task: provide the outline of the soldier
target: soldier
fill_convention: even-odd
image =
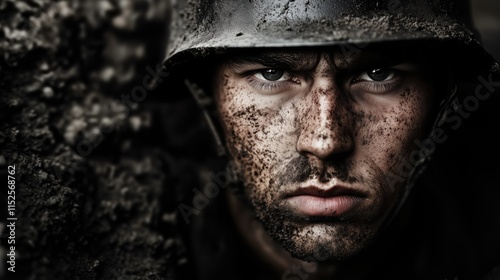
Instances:
[[[227,169],[209,172],[195,189],[192,184],[179,192],[192,196],[179,195],[177,213],[179,232],[185,249],[180,278],[213,279],[480,279],[494,275],[494,267],[500,263],[499,224],[493,219],[500,209],[484,205],[499,192],[490,175],[498,165],[480,165],[486,155],[477,156],[474,145],[495,143],[478,137],[486,135],[483,128],[493,124],[489,112],[498,101],[499,66],[482,47],[469,15],[468,3],[448,0],[434,1],[267,1],[215,1],[199,0],[174,3],[165,67],[170,74],[166,82],[170,90],[162,94],[195,100],[217,147],[216,151]],[[480,136],[466,138],[473,132]]]

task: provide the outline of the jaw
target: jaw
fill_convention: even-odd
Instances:
[[[317,243],[302,244],[308,250],[298,255],[292,255],[286,248],[297,245],[281,245],[272,238],[262,224],[255,217],[254,213],[247,207],[242,202],[232,191],[227,191],[227,202],[235,224],[244,241],[248,244],[248,246],[259,260],[266,264],[273,273],[279,278],[287,277],[292,275],[297,276],[299,272],[305,275],[313,277],[309,279],[330,279],[341,274],[343,275],[348,271],[351,276],[364,273],[366,266],[374,265],[369,262],[352,262],[346,266],[344,262],[339,259],[331,259],[331,250],[338,250],[339,246],[330,246],[328,250],[321,246],[338,242],[335,238],[328,237],[328,233],[338,236],[348,229],[337,228],[319,224],[318,225],[304,226],[298,231],[295,240],[291,243],[297,243],[304,242],[304,237],[313,238],[320,237],[321,241]],[[358,242],[359,251],[370,242],[369,238],[362,237],[362,233],[359,233],[357,238],[352,237],[351,242]],[[346,240],[339,242],[346,246]],[[361,243],[361,239],[366,240]]]

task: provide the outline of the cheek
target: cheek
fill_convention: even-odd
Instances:
[[[257,99],[250,97],[254,95],[248,88],[229,83],[221,92],[221,97],[218,102],[219,112],[225,132],[226,142],[231,155],[235,162],[239,172],[246,184],[261,185],[268,186],[274,171],[280,163],[286,162],[287,158],[292,157],[295,150],[295,144],[292,137],[295,127],[296,108],[292,103],[278,105],[276,100],[263,101],[266,97]]]
[[[385,170],[395,170],[405,161],[409,154],[417,148],[414,142],[417,139],[422,139],[427,135],[431,101],[428,89],[415,87],[408,87],[403,90],[401,94],[401,98],[396,102],[389,106],[384,106],[375,108],[365,109],[356,106],[355,121],[355,133],[356,145],[361,152],[362,156],[371,157],[372,161],[377,163],[380,169]]]

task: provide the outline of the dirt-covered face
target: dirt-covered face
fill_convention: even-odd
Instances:
[[[401,198],[405,187],[404,182],[395,180],[412,151],[417,150],[414,140],[425,138],[431,113],[432,88],[426,74],[426,69],[416,57],[401,54],[400,50],[364,50],[355,52],[336,49],[271,50],[232,56],[219,66],[214,90],[228,148],[240,174],[245,194],[257,217],[271,237],[294,256],[303,259],[341,260],[356,254],[370,242]]]

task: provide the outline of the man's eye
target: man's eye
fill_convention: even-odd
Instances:
[[[361,89],[365,92],[379,94],[390,92],[398,86],[402,80],[400,75],[401,69],[406,69],[402,66],[396,66],[389,68],[373,68],[367,71],[363,72],[356,76],[350,81],[351,85],[356,89]]]
[[[378,68],[376,69],[372,69],[366,72],[365,71],[362,75],[361,74],[357,80],[369,81],[378,82],[386,81],[391,79],[394,78],[395,74],[393,70],[382,68]]]
[[[267,69],[262,69],[251,71],[247,77],[248,81],[250,85],[264,94],[273,94],[280,93],[284,91],[290,91],[293,87],[302,84],[299,78],[290,72],[281,68],[265,68]]]
[[[282,69],[274,68],[268,68],[270,69],[266,69],[258,71],[255,75],[257,78],[268,81],[280,81],[289,80],[291,75],[287,72]]]

